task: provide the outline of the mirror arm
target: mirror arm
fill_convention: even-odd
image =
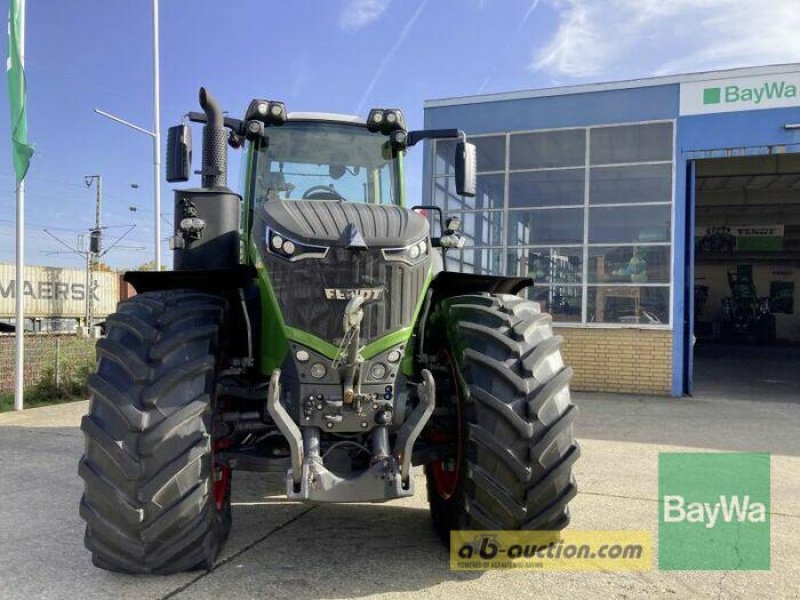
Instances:
[[[229,117],[224,117],[224,126],[239,135],[245,135],[245,122],[242,120]],[[192,122],[203,123],[207,123],[207,118],[204,112],[190,112],[185,116]]]
[[[459,129],[431,129],[427,130],[417,130],[408,132],[407,147],[411,147],[420,141],[427,139],[452,139],[461,138],[463,142],[466,140],[466,136],[465,132]]]

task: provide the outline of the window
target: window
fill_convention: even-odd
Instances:
[[[657,165],[642,165],[618,167],[608,167],[592,168],[590,172],[590,204],[607,204],[653,202],[662,202],[667,203],[671,202],[672,186],[672,164],[659,164]]]
[[[493,249],[481,248],[465,248],[462,250],[449,250],[446,254],[446,258],[448,269],[475,274],[499,274],[501,267],[502,250],[498,248]]]
[[[670,247],[665,245],[653,246],[633,246],[595,247],[590,247],[588,251],[589,257],[588,279],[589,283],[633,283],[637,284],[656,283],[670,283]]]
[[[477,164],[478,172],[495,171],[503,171],[505,168],[505,156],[506,142],[505,135],[501,136],[478,137],[470,138],[470,142],[476,145],[478,160]]]
[[[436,177],[434,180],[434,186],[433,203],[441,208],[445,212],[465,209],[465,201],[470,199],[460,197],[456,194],[454,177]]]
[[[551,248],[527,248],[509,249],[507,257],[507,272],[509,276],[532,277],[537,284],[564,283],[580,283],[582,279],[583,266],[583,247],[553,247]]]
[[[585,159],[585,129],[578,130],[552,131],[524,134],[511,134],[510,139],[510,169],[533,169],[583,166]]]
[[[585,169],[569,169],[550,171],[528,171],[511,173],[509,177],[509,208],[518,208],[558,206],[567,206],[571,205],[582,206],[584,202]]]
[[[480,247],[493,246],[502,247],[504,230],[503,225],[504,212],[500,211],[485,211],[456,213],[451,211],[445,216],[458,216],[462,222],[462,233],[466,240],[465,247]]]
[[[601,286],[588,288],[588,322],[648,325],[660,325],[669,323],[669,287]]]
[[[669,121],[535,132],[496,134],[469,138],[478,146],[479,160],[478,194],[475,199],[458,198],[452,186],[454,142],[437,141],[434,156],[434,202],[449,214],[460,216],[468,244],[464,250],[448,252],[448,267],[474,273],[498,273],[533,278],[536,284],[526,294],[554,316],[555,323],[611,324],[669,327],[672,262],[673,124]]]
[[[672,160],[672,123],[657,123],[655,124],[631,125],[608,127],[599,127],[591,129],[591,138],[590,151],[592,165],[663,161],[667,162]]]
[[[582,291],[580,286],[560,286],[544,287],[536,286],[527,290],[528,298],[539,303],[542,311],[550,313],[555,322],[568,323],[580,323],[582,319]]]
[[[603,207],[589,208],[589,243],[605,243],[626,242],[630,243],[643,242],[668,242],[670,238],[671,207],[666,205],[649,206]]]
[[[464,199],[474,203],[474,208],[479,210],[486,209],[502,209],[504,206],[504,199],[505,187],[503,174],[488,175],[484,174],[477,177],[477,186],[475,198],[469,199]]]
[[[399,203],[397,174],[401,164],[402,155],[391,149],[384,136],[370,132],[364,127],[335,123],[305,122],[300,121],[269,129],[268,134],[256,146],[256,159],[253,171],[253,198],[256,205],[269,201],[303,199],[330,200],[344,200],[352,202],[378,204],[395,204]]]
[[[523,210],[508,211],[508,246],[539,244],[554,244],[583,243],[583,230],[584,208],[575,208],[573,209]]]

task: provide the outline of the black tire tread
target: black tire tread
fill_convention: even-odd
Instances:
[[[119,304],[118,312],[108,318],[107,336],[97,343],[98,367],[88,380],[91,397],[89,413],[81,420],[87,448],[78,468],[86,486],[79,512],[86,523],[85,543],[96,566],[112,571],[165,574],[212,566],[230,527],[229,506],[218,512],[214,504],[210,459],[211,445],[211,396],[226,304],[222,297],[186,290],[143,293]]]
[[[568,504],[577,490],[571,467],[581,453],[572,428],[578,408],[571,404],[568,387],[573,371],[562,363],[560,349],[564,339],[553,334],[551,316],[540,312],[537,304],[516,296],[486,293],[451,298],[447,307],[449,344],[458,367],[464,397],[466,438],[459,491],[446,502],[438,496],[430,468],[428,472],[429,499],[436,530],[448,542],[450,529],[518,530],[523,529],[560,530],[569,524]]]

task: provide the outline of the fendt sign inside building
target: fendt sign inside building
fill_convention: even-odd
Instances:
[[[687,82],[680,85],[680,115],[687,115],[800,106],[800,73],[784,73],[775,75]]]

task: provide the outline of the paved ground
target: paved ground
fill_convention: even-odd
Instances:
[[[710,343],[699,341],[695,346],[694,372],[695,376],[695,392],[702,397],[735,400],[750,400],[791,402],[800,404],[800,344],[788,345],[762,346],[750,344],[718,343]]]
[[[797,404],[701,399],[681,400],[585,394],[576,396],[581,409],[579,431],[584,453],[576,468],[581,490],[572,507],[574,529],[649,529],[655,537],[657,525],[657,459],[659,451],[689,449],[772,451],[772,571],[764,572],[549,573],[498,572],[460,574],[449,571],[446,553],[432,533],[420,479],[416,498],[386,504],[308,507],[282,500],[279,481],[244,475],[237,477],[234,498],[234,529],[219,564],[212,572],[166,577],[137,577],[114,575],[94,568],[82,544],[83,527],[76,510],[83,482],[75,474],[83,442],[77,426],[86,402],[0,415],[0,455],[4,474],[0,515],[0,598],[138,598],[295,598],[361,598],[365,597],[454,598],[586,597],[593,598],[668,597],[672,598],[741,597],[796,598],[800,585],[800,417]]]

